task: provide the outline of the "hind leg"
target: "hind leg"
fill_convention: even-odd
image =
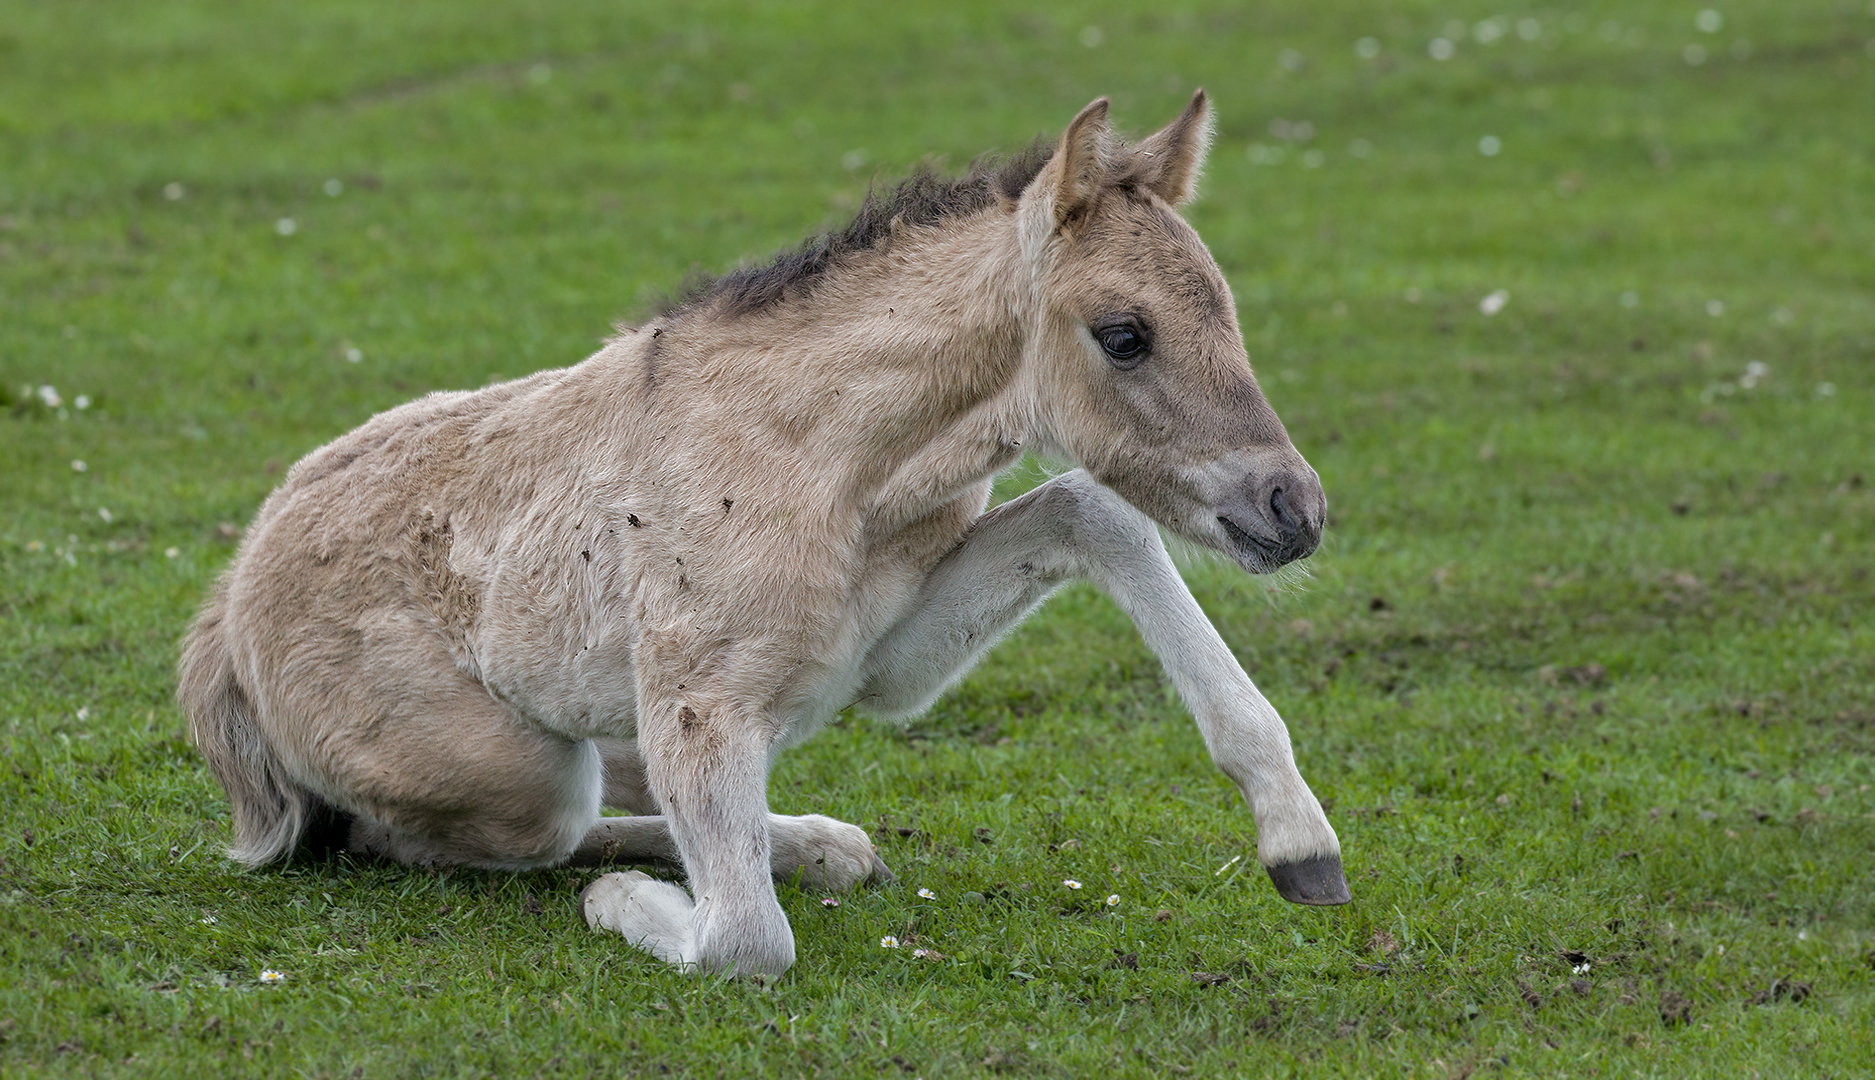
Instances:
[[[368,718],[289,748],[320,795],[353,816],[347,847],[409,865],[458,865],[507,870],[534,869],[563,863],[598,818],[602,787],[602,756],[592,741],[566,738],[524,722],[453,666],[406,663],[398,667],[399,681],[366,688],[356,701],[331,703],[354,717]]]
[[[874,850],[867,834],[859,827],[819,815],[787,816],[769,815],[771,875],[778,883],[798,880],[803,887],[821,891],[845,892],[869,880],[889,882],[895,879]],[[680,856],[667,819],[660,815],[601,817],[569,859],[572,865],[601,865],[612,862],[655,861],[679,864]]]
[[[636,815],[655,815],[661,813],[661,808],[651,791],[643,759],[638,751],[635,739],[598,738],[593,740],[602,759],[604,773],[603,804]]]
[[[412,799],[408,790],[395,800],[375,800],[354,810],[346,849],[414,866],[463,866],[520,871],[563,864],[598,817],[600,764],[592,744],[547,737],[523,754],[490,755],[511,762],[500,783],[482,787],[472,799],[450,798],[455,792],[431,789],[435,799]],[[479,772],[483,761],[452,753],[460,776]],[[437,789],[457,788],[457,784],[444,781]]]
[[[604,805],[626,810],[633,816],[600,817],[569,859],[572,865],[601,865],[613,862],[648,861],[681,862],[666,819],[650,790],[644,763],[633,740],[594,739],[604,765]],[[820,815],[787,816],[769,815],[772,875],[779,883],[797,880],[810,889],[845,892],[868,880],[891,882],[894,877],[876,853],[864,829]]]

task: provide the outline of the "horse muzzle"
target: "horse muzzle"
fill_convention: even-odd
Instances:
[[[1319,546],[1326,517],[1325,498],[1318,475],[1307,464],[1278,468],[1265,474],[1248,477],[1216,507],[1218,523],[1237,557],[1259,571],[1272,570],[1313,553]]]

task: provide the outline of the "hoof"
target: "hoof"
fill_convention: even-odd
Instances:
[[[1314,906],[1335,906],[1349,903],[1351,898],[1339,855],[1322,855],[1295,862],[1265,867],[1281,898],[1293,903]]]
[[[584,888],[578,896],[576,903],[583,919],[590,928],[596,929],[600,928],[592,915],[589,902],[601,882],[595,881]]]
[[[869,882],[892,882],[892,872],[883,864],[865,829],[816,814],[796,817],[775,817],[771,819],[771,870],[776,882],[792,883],[817,891],[846,892]]]
[[[642,883],[654,881],[649,876],[637,871],[610,873],[599,877],[579,893],[577,904],[585,923],[592,929],[620,929],[611,923],[616,921],[616,913],[622,910],[627,899]]]
[[[581,892],[578,902],[584,922],[594,930],[620,933],[627,942],[666,962],[687,967],[697,960],[694,944],[694,906],[689,895],[681,888],[637,871],[604,874]]]
[[[896,884],[897,880],[895,875],[883,861],[875,850],[872,855],[872,866],[869,880],[876,885],[887,885]]]

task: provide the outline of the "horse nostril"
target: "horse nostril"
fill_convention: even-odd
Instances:
[[[1284,534],[1291,535],[1299,531],[1300,525],[1295,516],[1287,507],[1282,498],[1285,489],[1277,487],[1272,490],[1270,501],[1270,507],[1273,519]]]

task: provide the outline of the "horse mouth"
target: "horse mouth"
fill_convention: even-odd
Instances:
[[[1231,552],[1251,573],[1264,573],[1273,571],[1307,553],[1275,539],[1262,537],[1240,526],[1228,516],[1219,514],[1217,519],[1230,543]]]

